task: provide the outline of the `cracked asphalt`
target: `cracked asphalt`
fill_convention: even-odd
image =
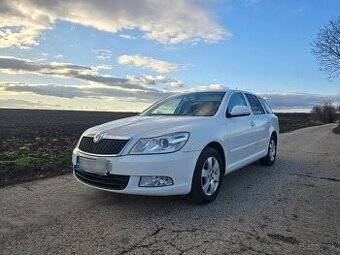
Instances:
[[[216,201],[204,206],[189,203],[184,197],[148,197],[121,195],[95,190],[78,183],[69,175],[26,183],[0,189],[0,254],[169,254],[340,254],[340,136],[331,132],[333,124],[302,129],[281,135],[279,139],[277,163],[272,167],[265,167],[255,163],[225,177],[222,189]]]

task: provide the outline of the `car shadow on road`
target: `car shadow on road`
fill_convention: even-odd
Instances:
[[[181,221],[198,219],[209,216],[213,220],[214,217],[220,217],[223,215],[228,218],[240,218],[244,215],[256,211],[261,207],[270,202],[273,192],[280,185],[280,174],[277,170],[280,165],[289,163],[278,160],[276,165],[271,167],[265,167],[256,162],[239,170],[229,174],[224,177],[222,186],[219,195],[215,201],[206,205],[199,205],[189,201],[185,196],[156,197],[148,196],[142,196],[119,194],[96,190],[96,194],[90,197],[98,199],[97,204],[108,208],[113,207],[127,213],[133,217],[147,218],[150,217],[163,217],[166,215],[177,215],[180,210],[181,214]]]

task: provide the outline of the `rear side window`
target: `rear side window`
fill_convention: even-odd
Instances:
[[[234,106],[247,106],[247,105],[246,101],[242,93],[238,92],[234,93],[230,97],[227,109],[227,113],[230,113],[232,110]]]
[[[265,114],[265,112],[258,98],[254,95],[246,93],[247,94],[245,94],[247,98],[253,113],[255,115]]]
[[[273,112],[271,108],[268,104],[264,99],[260,98],[260,100],[262,104],[265,109],[265,110],[268,114],[272,114]]]

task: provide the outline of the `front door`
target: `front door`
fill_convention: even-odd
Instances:
[[[242,92],[234,92],[230,97],[227,105],[226,118],[226,133],[225,146],[228,150],[227,167],[227,171],[231,171],[243,165],[253,156],[256,151],[256,138],[255,129],[252,122],[253,120],[253,115],[251,114],[244,116],[237,116],[233,117],[228,114],[232,111],[233,107],[240,105],[241,106],[249,106]]]

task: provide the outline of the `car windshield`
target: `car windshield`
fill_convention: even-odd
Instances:
[[[195,92],[197,93],[184,94],[170,97],[163,100],[157,103],[149,108],[144,112],[140,115],[147,116],[163,115],[176,116],[211,116],[215,115],[219,107],[225,92]]]

